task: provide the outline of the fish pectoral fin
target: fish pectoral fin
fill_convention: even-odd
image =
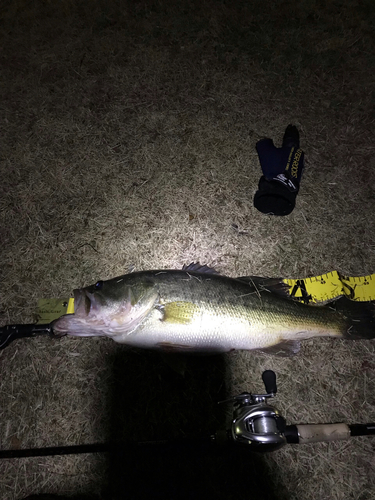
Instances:
[[[282,357],[290,357],[296,355],[300,350],[301,346],[300,341],[296,340],[286,340],[274,345],[264,348],[258,350],[266,354],[270,354],[275,355]]]
[[[161,306],[157,306],[162,316],[160,320],[164,322],[169,322],[169,323],[186,325],[191,323],[195,312],[197,308],[193,303],[181,301],[176,301],[167,303]]]

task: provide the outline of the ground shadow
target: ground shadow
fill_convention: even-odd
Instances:
[[[117,353],[113,358],[113,380],[110,397],[111,411],[111,434],[113,442],[118,443],[125,441],[152,441],[178,439],[178,444],[152,443],[125,446],[111,453],[109,459],[109,472],[105,495],[112,500],[126,498],[132,499],[157,498],[186,499],[213,498],[217,499],[252,498],[268,500],[285,499],[286,495],[279,488],[276,496],[274,484],[262,456],[236,447],[217,447],[205,441],[188,440],[210,435],[217,430],[226,428],[226,406],[216,404],[227,396],[225,385],[225,364],[222,356],[198,357],[189,357],[182,362],[173,358],[173,362],[163,359],[158,353],[150,352],[134,353],[124,350]]]
[[[230,426],[228,419],[228,406],[217,404],[230,396],[225,385],[225,358],[221,356],[196,356],[182,357],[171,354],[162,356],[158,352],[130,350],[120,346],[108,359],[111,374],[108,383],[109,426],[108,430],[109,444],[106,450],[108,468],[102,491],[92,492],[88,495],[69,497],[42,495],[30,496],[27,500],[51,500],[67,498],[71,500],[171,499],[176,500],[212,498],[227,500],[242,498],[261,500],[286,500],[288,496],[286,491],[276,484],[262,455],[250,452],[247,447],[233,444],[222,445],[214,444],[210,438],[215,432],[224,430]]]

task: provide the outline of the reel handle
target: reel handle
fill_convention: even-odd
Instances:
[[[275,372],[271,370],[267,370],[262,373],[262,379],[264,383],[267,395],[268,394],[273,394],[275,395],[277,393],[276,376]]]

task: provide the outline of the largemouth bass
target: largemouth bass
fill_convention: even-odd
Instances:
[[[288,298],[280,280],[249,277],[231,278],[220,275],[214,270],[198,264],[192,264],[180,270],[145,271],[128,274],[84,288],[74,290],[75,313],[63,316],[54,322],[53,330],[56,335],[89,336],[108,336],[118,342],[138,347],[195,352],[224,352],[234,350],[250,350],[257,349],[286,355],[298,352],[301,340],[314,337],[361,338],[375,338],[375,307],[373,303],[359,303],[343,298],[328,306],[309,306]]]

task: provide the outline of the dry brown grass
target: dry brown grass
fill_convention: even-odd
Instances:
[[[73,288],[122,274],[130,269],[177,268],[194,260],[206,263],[231,276],[251,274],[292,277],[315,275],[334,269],[352,275],[375,273],[374,200],[374,10],[371,2],[314,1],[278,2],[169,2],[32,2],[7,0],[0,11],[1,176],[0,195],[1,253],[1,324],[32,321],[38,297],[67,296]],[[235,353],[216,360],[190,359],[184,379],[172,370],[154,353],[129,351],[104,339],[50,341],[42,339],[17,341],[0,354],[0,448],[71,444],[105,440],[111,435],[136,436],[148,425],[145,437],[150,439],[199,431],[207,432],[224,423],[226,410],[216,408],[216,400],[243,390],[261,390],[261,371],[272,367],[279,377],[278,407],[290,422],[375,421],[373,342],[312,341],[305,344],[301,355],[291,360],[250,353]],[[288,447],[263,459],[271,472],[282,499],[372,499],[375,495],[373,439],[359,438],[346,443]],[[296,209],[287,219],[264,216],[254,209],[251,202],[261,173],[254,147],[260,136],[272,136],[278,144],[289,121],[298,124],[307,161]],[[1,461],[0,466],[0,498],[17,500],[33,492],[97,493],[109,477],[104,457],[86,456]],[[205,491],[205,498],[247,498],[252,469],[245,463],[223,483]],[[114,396],[125,401],[116,411]],[[215,476],[208,462],[201,462]]]

